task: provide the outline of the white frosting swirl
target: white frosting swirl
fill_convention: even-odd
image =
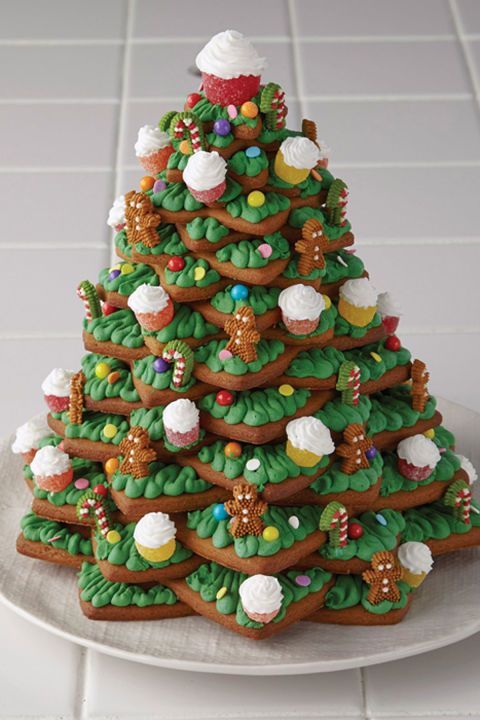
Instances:
[[[115,199],[111,208],[108,215],[107,224],[113,229],[121,225],[124,225],[126,221],[125,214],[125,199],[124,195],[120,195]]]
[[[459,459],[461,464],[461,468],[465,471],[468,477],[469,484],[472,485],[478,479],[478,475],[476,470],[471,461],[465,456],[457,454],[457,458]]]
[[[389,292],[383,292],[378,295],[377,301],[377,305],[378,311],[382,316],[399,317],[402,315],[401,308],[397,302]]]
[[[216,76],[223,79],[229,79],[236,78],[242,75],[246,76],[250,75],[259,76],[266,67],[266,59],[259,56],[250,41],[239,32],[234,30],[227,30],[213,36],[196,57],[196,65],[201,72]]]
[[[418,434],[411,437],[406,438],[399,443],[397,447],[397,453],[398,457],[404,460],[408,463],[420,468],[428,466],[433,470],[441,459],[441,456],[438,448],[434,442],[422,434]]]
[[[39,477],[52,476],[61,474],[67,471],[71,468],[71,461],[69,455],[56,447],[52,446],[45,446],[37,451],[30,465],[33,475]]]
[[[242,605],[246,612],[263,614],[267,614],[280,610],[283,598],[283,594],[281,586],[278,580],[273,576],[269,576],[258,574],[249,577],[239,585],[239,593]]]
[[[132,309],[134,313],[155,313],[160,312],[166,308],[170,297],[161,286],[152,286],[146,283],[139,286],[128,298],[127,304]]]
[[[60,368],[54,368],[44,380],[41,386],[42,391],[46,395],[53,395],[57,397],[68,397],[70,394],[70,387],[71,379],[74,374],[73,371]]]
[[[293,420],[288,423],[286,427],[286,431],[288,439],[295,448],[302,450],[306,450],[319,456],[331,454],[335,448],[329,428],[326,427],[322,421],[312,416],[305,416]]]
[[[199,410],[193,401],[182,398],[168,404],[165,408],[163,414],[163,421],[166,426],[173,431],[182,433],[187,432],[196,427],[199,421]]]
[[[150,125],[144,125],[139,130],[137,140],[135,144],[135,152],[137,157],[147,156],[157,151],[166,147],[170,144],[170,138],[167,132],[162,131],[159,127]]]
[[[150,512],[143,516],[137,523],[134,530],[134,540],[141,545],[153,549],[161,548],[176,536],[176,528],[174,522],[170,519],[169,515],[161,512]]]
[[[281,291],[278,298],[278,305],[285,316],[293,320],[314,320],[318,319],[321,313],[325,308],[325,301],[322,294],[318,292],[310,285],[296,284],[288,287]]]
[[[314,168],[322,158],[322,153],[317,145],[312,141],[306,137],[301,136],[287,137],[281,144],[280,149],[286,164],[297,169],[304,170],[309,170]]]
[[[227,168],[227,162],[215,151],[210,152],[202,151],[198,151],[190,156],[183,172],[183,181],[194,190],[201,191],[212,189],[221,184],[225,179]]]
[[[363,308],[376,306],[377,300],[377,293],[375,289],[367,278],[361,278],[357,279],[351,279],[345,282],[340,288],[340,297],[356,307]]]
[[[430,548],[425,544],[421,542],[411,541],[400,544],[398,551],[398,559],[401,565],[407,570],[414,574],[418,575],[424,573],[428,574],[431,570],[434,562]]]
[[[25,453],[31,450],[39,448],[39,443],[43,438],[51,436],[53,433],[49,427],[44,416],[41,416],[28,421],[16,429],[15,439],[12,445],[12,451],[15,453]]]

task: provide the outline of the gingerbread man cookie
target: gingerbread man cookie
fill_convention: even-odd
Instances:
[[[295,249],[300,256],[297,266],[299,274],[306,276],[310,274],[314,269],[323,269],[325,266],[324,252],[327,248],[329,243],[328,239],[323,233],[323,226],[318,220],[311,218],[304,223],[302,227],[302,239],[296,242]]]
[[[360,424],[349,424],[343,432],[343,438],[344,442],[336,447],[336,454],[343,458],[341,465],[341,471],[349,475],[362,468],[369,468],[369,460],[366,454],[373,446],[372,440],[366,437],[364,425]]]
[[[125,195],[125,203],[126,233],[129,244],[135,244],[141,242],[147,247],[155,247],[160,241],[156,228],[160,225],[161,221],[160,215],[155,211],[149,197],[141,192],[131,191]]]
[[[249,484],[238,484],[233,487],[233,495],[234,499],[227,501],[224,505],[226,510],[233,518],[229,526],[229,529],[234,538],[252,535],[258,536],[262,534],[264,527],[261,517],[266,511],[268,507],[267,503],[258,499],[256,486]]]
[[[421,413],[425,410],[425,406],[429,396],[427,386],[429,379],[429,373],[427,372],[425,363],[419,359],[415,359],[412,365],[411,373],[412,385],[411,393],[412,397],[412,408]]]
[[[370,587],[367,599],[371,604],[376,605],[385,600],[389,600],[392,602],[398,602],[401,596],[397,583],[401,578],[402,572],[396,558],[391,552],[385,551],[381,551],[373,554],[371,561],[371,568],[362,573],[362,578]]]
[[[72,376],[70,387],[70,396],[69,417],[70,423],[78,425],[82,423],[83,416],[84,402],[83,387],[86,381],[83,371],[80,371]]]
[[[231,318],[227,320],[224,326],[225,332],[229,335],[230,339],[225,348],[233,354],[241,358],[246,363],[254,362],[257,358],[256,346],[261,338],[256,326],[255,316],[251,306],[243,306],[236,310]]]
[[[155,450],[150,447],[150,439],[147,430],[140,426],[133,426],[126,437],[119,443],[119,449],[123,457],[122,463],[120,465],[120,470],[122,473],[129,474],[136,478],[143,478],[149,476],[149,463],[155,461],[157,457]]]

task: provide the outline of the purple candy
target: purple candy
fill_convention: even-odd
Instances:
[[[157,193],[162,191],[166,189],[166,184],[163,180],[159,179],[155,181],[153,188],[153,193]]]
[[[169,363],[164,360],[163,358],[159,357],[155,359],[155,360],[152,364],[152,366],[155,372],[159,373],[163,373],[167,371],[170,367]]]
[[[122,272],[118,269],[115,269],[110,272],[109,277],[108,276],[109,281],[112,281],[118,277],[121,273]]]
[[[370,460],[374,459],[376,457],[377,453],[377,449],[373,446],[367,450],[365,454],[367,459]]]
[[[308,587],[311,583],[312,582],[310,577],[306,575],[297,575],[295,579],[296,584],[302,587]]]
[[[90,484],[90,481],[86,478],[77,478],[79,479],[75,480],[74,485],[76,489],[83,490],[89,488]]]
[[[221,118],[214,122],[213,129],[216,135],[223,136],[227,136],[230,132],[231,126],[228,120]]]

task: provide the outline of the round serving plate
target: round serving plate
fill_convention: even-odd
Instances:
[[[19,531],[19,519],[26,511],[31,499],[21,476],[21,460],[10,453],[10,442],[6,440],[0,444],[0,469],[2,484],[0,511],[0,600],[31,622],[74,642],[117,657],[147,664],[191,671],[231,674],[261,675],[298,674],[333,671],[375,664],[426,652],[461,640],[480,630],[480,607],[478,603],[478,591],[480,576],[480,550],[475,549],[454,553],[436,560],[434,570],[416,593],[410,612],[401,624],[384,627],[352,627],[300,622],[273,639],[256,642],[229,632],[220,626],[201,617],[145,622],[126,623],[89,621],[82,614],[78,605],[75,573],[68,569],[20,556],[15,552],[15,539]],[[480,414],[448,401],[439,401],[446,425],[457,435],[458,449],[480,467]]]

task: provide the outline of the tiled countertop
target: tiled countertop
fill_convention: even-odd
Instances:
[[[472,379],[470,368],[480,360],[479,285],[477,280],[480,255],[480,0],[201,0],[82,0],[0,0],[0,193],[4,206],[0,251],[3,273],[0,296],[5,311],[0,320],[2,379],[0,429],[4,434],[41,409],[39,382],[53,366],[76,367],[82,350],[79,335],[81,308],[73,290],[81,277],[91,277],[109,261],[111,237],[104,221],[113,197],[140,177],[133,151],[137,128],[176,106],[198,83],[189,70],[200,47],[210,35],[228,26],[249,34],[270,62],[271,76],[287,90],[292,123],[306,116],[317,120],[321,136],[332,148],[332,168],[348,181],[351,195],[350,214],[361,254],[379,289],[391,289],[403,303],[402,338],[430,366],[433,391],[480,409],[480,384]],[[235,678],[181,673],[136,665],[86,651],[38,629],[0,605],[0,633],[3,661],[0,665],[0,718],[134,718],[166,720],[256,718],[480,718],[478,637],[430,654],[364,670],[293,678]]]

